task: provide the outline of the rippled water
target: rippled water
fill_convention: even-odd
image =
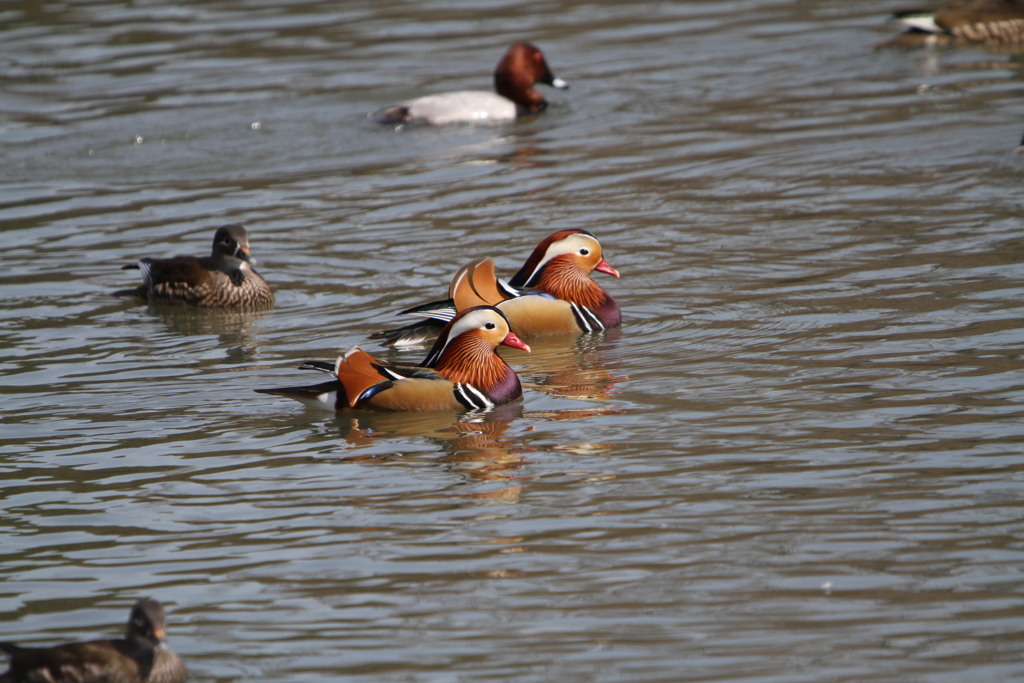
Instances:
[[[132,601],[148,594],[169,604],[171,642],[199,681],[325,681],[1009,680],[1024,677],[1022,508],[1024,248],[1021,237],[1021,60],[982,51],[872,51],[890,35],[887,2],[464,3],[418,2],[23,2],[0,7],[0,372],[3,396],[0,639],[41,644],[118,633]],[[489,254],[510,274],[544,235],[569,226],[595,231],[622,279],[596,276],[624,307],[624,328],[595,338],[533,340],[534,354],[507,354],[528,387],[524,399],[487,417],[327,414],[251,390],[311,380],[295,367],[359,343],[392,358],[415,359],[421,352],[386,353],[365,340],[399,309],[441,293],[459,264]],[[109,296],[134,281],[120,266],[140,256],[205,252],[215,224],[244,222],[279,305],[262,315],[164,310]],[[419,93],[489,86],[491,69],[509,42],[532,39],[572,90],[552,93],[546,114],[510,126],[394,130],[365,125],[366,112]]]

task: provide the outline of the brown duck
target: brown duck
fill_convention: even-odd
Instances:
[[[132,609],[123,639],[76,642],[49,647],[22,647],[9,643],[0,643],[0,648],[10,657],[10,669],[0,677],[0,683],[182,683],[188,680],[187,670],[180,659],[165,643],[165,612],[158,600],[139,600]]]
[[[538,82],[561,90],[569,87],[565,81],[554,76],[541,51],[530,43],[520,42],[510,46],[498,64],[494,74],[495,92],[475,91],[448,92],[421,97],[383,108],[369,115],[372,120],[386,124],[417,123],[440,125],[459,123],[483,123],[506,122],[543,111],[547,105],[545,97],[533,87]]]
[[[267,307],[274,303],[274,296],[268,284],[253,268],[255,262],[251,255],[247,231],[240,225],[225,225],[217,229],[214,237],[211,255],[207,257],[178,256],[164,259],[145,258],[123,268],[137,268],[141,271],[143,283],[140,287],[122,292],[137,295],[152,302],[222,308]]]
[[[958,0],[930,10],[907,10],[894,12],[894,21],[908,28],[905,32],[878,47],[904,47],[982,44],[994,46],[1011,46],[1024,48],[1024,0]]]

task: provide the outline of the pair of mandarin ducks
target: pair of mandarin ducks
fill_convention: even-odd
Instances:
[[[349,408],[401,411],[419,411],[461,409],[482,410],[517,399],[523,393],[517,374],[495,351],[501,345],[530,351],[519,336],[595,332],[621,325],[619,304],[590,277],[594,271],[618,277],[619,273],[604,259],[598,238],[583,229],[557,231],[540,242],[517,273],[506,282],[495,276],[493,259],[474,262],[460,269],[451,282],[448,299],[418,306],[402,313],[424,318],[416,323],[372,335],[389,347],[434,342],[429,354],[417,367],[382,363],[356,346],[332,363],[310,361],[299,367],[324,371],[332,378],[316,385],[259,390],[338,410]],[[241,225],[226,225],[216,231],[210,257],[142,258],[135,267],[141,269],[143,285],[121,293],[132,293],[154,302],[211,307],[267,307],[275,300],[268,284],[255,270],[246,231]]]

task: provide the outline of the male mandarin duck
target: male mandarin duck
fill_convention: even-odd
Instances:
[[[559,89],[567,89],[569,84],[553,75],[541,51],[530,43],[521,42],[511,45],[498,64],[494,73],[495,93],[483,91],[463,91],[443,93],[416,98],[372,112],[369,116],[375,123],[396,124],[409,122],[436,125],[460,123],[496,123],[513,121],[520,117],[541,112],[547,105],[546,98],[532,86],[541,83]]]
[[[515,372],[495,351],[499,344],[530,351],[529,347],[512,332],[505,314],[490,306],[477,306],[461,311],[445,325],[426,359],[418,366],[388,365],[380,362],[358,347],[353,347],[333,364],[317,361],[306,362],[299,368],[322,370],[334,378],[316,385],[290,388],[257,390],[261,393],[285,396],[313,405],[341,410],[349,408],[396,411],[483,410],[512,401],[522,395],[521,384]]]
[[[1024,0],[956,0],[933,10],[908,10],[894,13],[894,21],[907,27],[907,31],[878,47],[916,47],[926,45],[938,46],[976,44],[999,45],[1012,45],[1024,48]]]
[[[250,252],[247,231],[240,225],[224,225],[217,229],[214,237],[211,255],[207,257],[179,256],[165,259],[143,258],[123,269],[136,268],[141,270],[143,285],[135,289],[118,292],[133,294],[153,302],[192,305],[202,307],[266,307],[274,304],[274,296],[268,284],[253,268],[254,261]]]
[[[470,285],[476,296],[475,304],[495,305],[507,316],[513,329],[522,336],[595,332],[619,326],[621,322],[621,311],[615,300],[589,276],[595,271],[619,277],[619,273],[603,258],[601,245],[595,236],[581,228],[557,231],[539,243],[522,267],[507,283],[495,277],[493,260],[488,260],[467,265],[456,274],[449,291],[450,299],[409,308],[401,314],[424,316],[428,319],[399,328],[375,333],[370,338],[383,339],[386,346],[405,346],[419,344],[431,339],[456,309],[455,293],[461,281],[463,286]]]
[[[182,683],[188,679],[188,673],[180,659],[165,643],[165,613],[161,604],[154,600],[139,600],[132,609],[123,639],[76,642],[49,647],[22,647],[9,643],[0,643],[0,647],[10,658],[10,669],[0,677],[0,683]]]

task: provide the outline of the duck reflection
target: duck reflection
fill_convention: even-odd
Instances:
[[[441,159],[454,160],[465,166],[484,166],[497,164],[521,167],[525,169],[534,169],[550,166],[549,151],[540,142],[536,128],[519,130],[518,126],[514,134],[489,137],[484,140],[456,146],[440,156]],[[542,187],[531,187],[523,192],[528,195],[537,194],[553,188],[553,183]]]
[[[498,482],[506,485],[496,490],[470,493],[466,497],[517,502],[530,476],[523,471],[529,464],[527,455],[538,450],[535,439],[527,438],[534,422],[578,420],[625,412],[607,405],[575,405],[571,407],[526,411],[523,402],[517,401],[498,406],[486,412],[399,412],[358,410],[337,412],[333,423],[347,447],[361,451],[341,458],[351,462],[389,462],[410,457],[400,452],[410,446],[388,446],[396,441],[406,444],[423,439],[441,449],[439,462],[468,482]],[[612,371],[620,362],[607,356],[621,335],[616,328],[597,335],[562,335],[537,338],[533,354],[513,358],[525,386],[560,399],[606,402],[612,398],[615,386],[627,378]],[[552,451],[589,456],[614,453],[615,443],[572,442],[543,446]],[[512,425],[525,419],[527,423],[514,430]]]
[[[353,413],[339,413],[337,423],[342,429],[342,436],[347,444],[356,447],[375,446],[380,440],[407,437],[422,437],[441,448],[443,454],[439,461],[447,464],[450,470],[471,481],[506,482],[515,479],[515,473],[524,463],[523,454],[532,449],[526,441],[508,437],[506,433],[511,424],[523,415],[522,403],[502,405],[487,413],[469,413],[454,415],[450,412],[401,413],[360,411]],[[470,497],[502,499],[511,502],[517,502],[521,486],[517,485],[494,491],[470,494]],[[390,456],[375,455],[357,455],[344,458],[351,461],[391,460]]]
[[[450,412],[400,413],[362,411],[338,413],[336,422],[347,445],[373,452],[348,456],[342,459],[352,462],[390,462],[402,457],[400,453],[382,454],[380,446],[393,439],[423,438],[440,449],[442,454],[439,460],[451,472],[472,483],[493,482],[505,484],[501,488],[465,494],[467,498],[517,503],[531,475],[523,471],[529,465],[528,454],[538,450],[533,440],[510,434],[510,428],[517,422],[543,420],[572,420],[622,412],[605,407],[581,408],[526,412],[522,403],[501,405],[489,412],[455,415]],[[615,444],[580,442],[548,446],[554,451],[583,455],[612,454]],[[527,427],[519,432],[527,435],[532,429]]]
[[[218,339],[220,347],[225,350],[227,362],[240,364],[255,362],[261,344],[255,339],[256,323],[267,314],[266,310],[201,309],[170,305],[148,304],[148,311],[160,320],[169,331],[182,336],[213,336]]]
[[[540,144],[539,138],[535,135],[535,131],[523,131],[514,138],[514,145],[508,152],[499,156],[497,160],[502,163],[527,169],[537,169],[546,167],[551,165],[551,161],[547,158],[549,151]],[[536,194],[551,189],[551,184],[542,188],[529,188],[525,193],[529,195]]]
[[[591,401],[608,401],[613,397],[615,386],[629,378],[623,375],[615,375],[612,370],[617,363],[606,358],[605,349],[621,337],[620,328],[612,328],[598,335],[563,335],[531,338],[532,353],[527,357],[518,360],[517,366],[523,386],[555,396],[566,398]],[[599,407],[592,407],[559,411],[549,419],[576,419],[615,411]]]

